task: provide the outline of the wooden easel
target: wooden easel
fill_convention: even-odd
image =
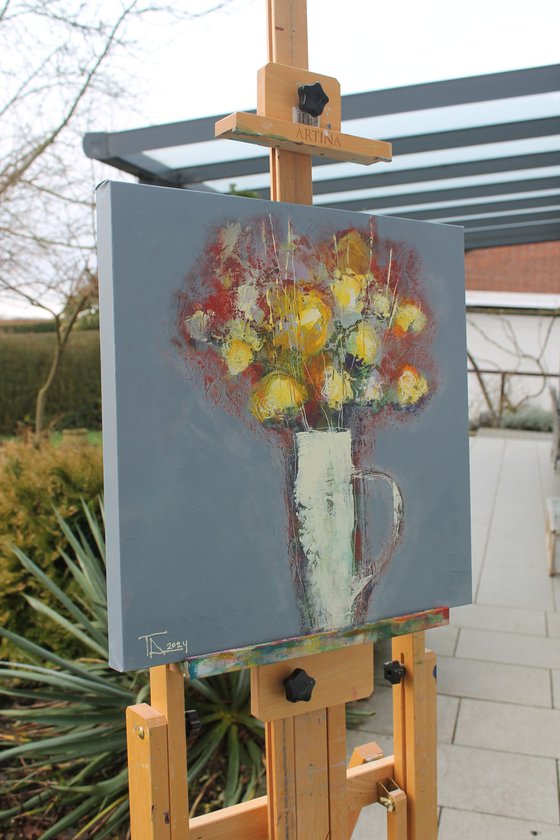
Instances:
[[[447,624],[447,611],[442,609],[379,624],[329,647],[327,638],[323,653],[311,654],[305,640],[285,647],[284,659],[251,668],[251,711],[266,724],[267,796],[189,820],[185,723],[184,676],[178,664],[150,668],[151,703],[128,707],[127,716],[132,840],[331,840],[350,839],[362,807],[380,801],[387,809],[388,840],[435,840],[437,833],[436,778],[436,674],[434,654],[425,650],[424,627]],[[271,146],[271,193],[273,200],[312,204],[311,155],[326,155],[336,159],[367,163],[391,158],[390,144],[343,135],[340,131],[340,92],[337,80],[308,72],[306,0],[268,0],[269,63],[258,75],[258,114],[233,114],[216,125],[216,135]],[[383,757],[374,743],[356,749],[346,768],[345,703],[370,696],[373,690],[373,640],[393,635],[393,659],[404,666],[404,678],[393,687],[394,756]],[[330,99],[317,126],[297,122],[297,86],[319,81]],[[302,668],[317,681],[310,702],[288,702],[282,681],[297,667]],[[229,657],[230,668],[241,667],[244,659]]]

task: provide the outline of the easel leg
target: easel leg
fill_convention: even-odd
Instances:
[[[393,658],[405,664],[406,674],[401,683],[393,687],[394,745],[395,780],[399,787],[407,793],[408,840],[434,840],[437,836],[437,731],[436,712],[437,694],[435,653],[425,650],[425,635],[423,631],[409,635],[393,638]]]
[[[345,840],[348,836],[348,805],[347,790],[345,702],[369,696],[373,689],[373,647],[371,643],[264,666],[257,666],[251,670],[251,691],[252,713],[266,723],[266,734],[269,840]],[[308,669],[307,673],[317,681],[309,702],[291,703],[286,697],[284,682],[295,668]],[[366,783],[366,801],[372,802],[371,791]]]
[[[131,837],[135,840],[171,840],[170,823],[168,742],[167,724],[164,716],[145,703],[127,707],[126,719],[129,778],[130,814]]]
[[[267,779],[269,803],[269,840],[290,840],[319,837],[331,840],[347,840],[345,730],[345,704],[334,706],[266,723]]]
[[[167,724],[169,767],[169,794],[171,829],[170,840],[187,840],[189,831],[189,813],[187,779],[187,761],[184,694],[185,690],[184,677],[178,666],[171,664],[150,668],[151,706],[165,717]]]
[[[269,840],[295,840],[296,836],[295,762],[293,718],[286,718],[266,723],[267,790],[269,806],[268,810],[269,824]]]

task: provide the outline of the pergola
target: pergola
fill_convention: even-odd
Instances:
[[[460,225],[465,228],[466,249],[560,240],[560,65],[548,66],[349,95],[342,98],[343,132],[393,142],[394,162],[370,167],[313,158],[314,205]],[[232,183],[239,190],[254,190],[261,198],[268,198],[268,151],[258,146],[214,139],[214,123],[224,115],[120,132],[85,134],[84,147],[87,156],[134,175],[142,182],[170,187],[228,192]]]

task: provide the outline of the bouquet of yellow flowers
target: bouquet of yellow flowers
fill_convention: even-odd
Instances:
[[[343,427],[343,413],[346,406],[362,406],[372,412],[409,410],[428,399],[431,387],[424,350],[429,336],[430,313],[417,288],[418,265],[413,253],[397,244],[378,246],[373,220],[367,229],[349,228],[314,244],[308,236],[296,234],[289,222],[285,236],[279,235],[280,221],[267,217],[245,223],[231,222],[217,230],[210,239],[194,280],[203,297],[180,295],[179,326],[183,340],[191,350],[216,355],[224,377],[249,383],[248,408],[262,425],[289,426],[305,430]]]

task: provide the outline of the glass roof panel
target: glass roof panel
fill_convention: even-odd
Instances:
[[[556,116],[560,113],[560,93],[553,92],[543,94],[436,108],[358,119],[343,123],[342,130],[347,133],[379,139],[403,137],[420,134],[469,128],[476,126],[486,126],[502,123],[517,122]]]
[[[149,150],[145,153],[156,161],[174,169],[181,169],[211,163],[260,157],[267,158],[269,149],[252,144],[219,139],[213,139],[207,142],[194,143],[186,145]]]

